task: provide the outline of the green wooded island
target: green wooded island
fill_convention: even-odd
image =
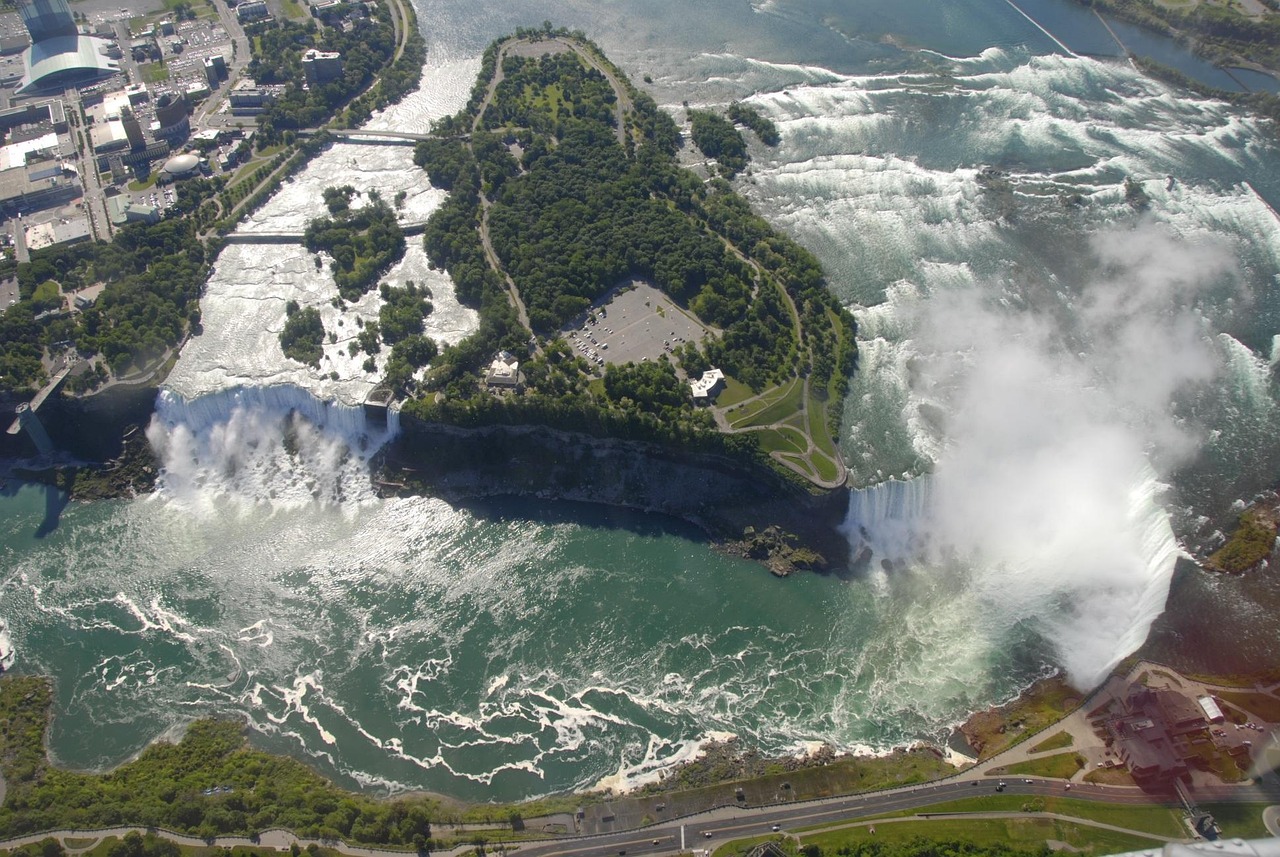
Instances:
[[[438,122],[414,155],[432,183],[451,193],[425,226],[425,245],[432,263],[449,271],[461,300],[481,313],[477,333],[440,352],[420,383],[404,370],[388,374],[386,385],[405,400],[402,412],[423,421],[460,425],[539,424],[597,435],[659,442],[699,450],[759,458],[816,487],[842,485],[846,473],[835,440],[848,378],[856,361],[855,321],[830,293],[814,256],[767,224],[725,180],[679,166],[676,155],[683,141],[677,124],[582,36],[546,27],[497,41],[488,48],[469,103],[461,113]],[[718,170],[731,174],[746,164],[742,135],[727,118],[694,112],[695,140],[731,159]],[[773,143],[777,132],[762,116],[740,109],[734,115]]]

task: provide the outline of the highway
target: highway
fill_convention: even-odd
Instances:
[[[520,843],[521,855],[580,855],[584,857],[608,857],[624,851],[629,855],[666,854],[681,850],[680,825],[685,826],[686,848],[716,846],[730,839],[767,835],[776,824],[785,832],[799,828],[861,819],[881,814],[920,809],[953,800],[995,794],[996,778],[954,780],[904,789],[757,809],[723,808],[647,828],[583,838]],[[1068,791],[1061,780],[1006,778],[1004,795],[1068,797],[1130,805],[1178,805],[1176,798],[1161,799],[1130,788],[1074,784]],[[1196,790],[1196,798],[1205,803],[1216,801],[1280,801],[1280,789],[1255,785]]]

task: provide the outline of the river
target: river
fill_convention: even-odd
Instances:
[[[488,40],[545,19],[584,30],[668,109],[746,99],[779,123],[782,144],[760,148],[739,187],[770,220],[816,252],[861,327],[861,370],[853,380],[841,440],[853,477],[848,536],[873,548],[874,561],[854,575],[777,580],[755,564],[724,557],[677,522],[568,504],[500,501],[460,508],[432,498],[377,499],[366,462],[383,437],[354,408],[375,381],[344,349],[362,320],[377,316],[376,294],[341,313],[330,304],[333,284],[302,250],[228,247],[203,303],[205,332],[183,349],[148,433],[166,465],[158,493],[142,499],[70,505],[46,532],[47,488],[8,486],[0,500],[1,607],[22,669],[57,680],[51,751],[64,765],[107,768],[200,715],[242,715],[263,747],[300,756],[348,785],[394,791],[422,788],[477,801],[516,799],[602,784],[623,787],[653,778],[711,737],[732,733],[769,752],[799,752],[819,741],[872,753],[920,739],[941,741],[957,721],[1058,668],[1085,687],[1140,644],[1165,606],[1181,539],[1209,539],[1209,517],[1263,488],[1280,461],[1273,368],[1280,323],[1280,224],[1264,200],[1280,200],[1278,147],[1259,121],[1225,104],[1174,90],[1110,58],[1106,31],[1065,0],[923,2],[587,0],[420,0],[416,6],[430,52],[422,90],[372,121],[376,127],[417,130],[463,105]],[[409,147],[340,144],[321,155],[242,229],[296,230],[328,184],[406,191],[409,215],[425,217],[442,199],[411,165]],[[319,307],[339,341],[327,345],[323,378],[285,361],[274,342],[288,299]],[[476,321],[414,247],[388,279],[427,284],[433,292],[432,336],[456,342]],[[1125,200],[1125,177],[1138,181],[1151,203],[1140,213]]]

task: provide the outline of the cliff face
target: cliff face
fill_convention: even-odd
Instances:
[[[813,495],[789,483],[767,469],[716,456],[688,453],[644,443],[590,437],[536,426],[494,426],[472,429],[419,422],[404,416],[401,435],[386,448],[379,482],[385,493],[424,493],[464,504],[467,500],[509,495],[571,500],[661,513],[689,521],[720,542],[741,539],[747,527],[760,531],[773,526],[796,536],[795,543],[823,555],[824,562],[812,564],[824,569],[848,567],[849,544],[838,529],[845,517],[848,495],[844,489]]]

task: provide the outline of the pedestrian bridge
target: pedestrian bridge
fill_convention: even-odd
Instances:
[[[230,233],[223,238],[226,244],[260,244],[264,245],[285,244],[301,244],[304,238],[304,232],[242,232]],[[424,233],[427,220],[400,224],[403,234],[407,236],[418,235]]]

